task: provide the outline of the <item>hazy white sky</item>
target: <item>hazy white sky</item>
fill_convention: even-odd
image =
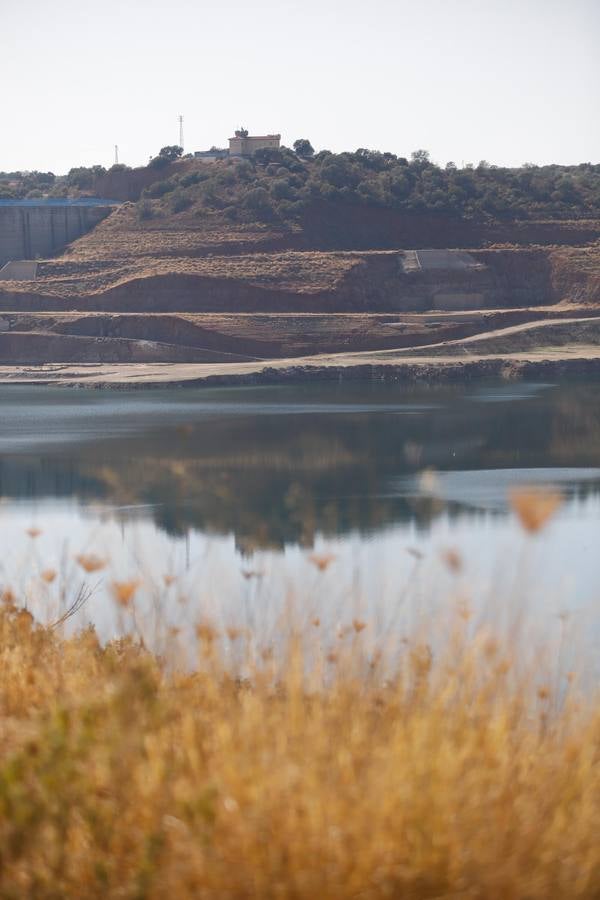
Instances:
[[[478,162],[482,157],[495,164],[600,162],[600,0],[254,0],[0,0],[0,83],[2,87],[0,170],[48,169],[61,173],[76,165],[112,164],[117,143],[122,163],[141,165],[164,144],[178,143],[178,113],[184,114],[185,151],[225,145],[234,128],[244,125],[253,133],[281,132],[284,144],[308,136],[316,149],[347,150],[365,147],[409,155],[413,149],[427,148],[437,162]]]

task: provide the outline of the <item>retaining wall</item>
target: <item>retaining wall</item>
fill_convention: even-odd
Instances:
[[[14,205],[0,206],[0,266],[11,260],[32,259],[49,256],[90,230],[112,211],[113,206],[55,205],[40,205],[39,206],[25,205]]]

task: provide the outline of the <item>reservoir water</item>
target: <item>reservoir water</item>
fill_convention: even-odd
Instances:
[[[41,620],[54,622],[79,598],[81,609],[68,620],[70,629],[92,622],[104,640],[131,630],[159,648],[173,635],[208,620],[219,627],[251,627],[268,643],[290,616],[338,630],[358,621],[366,623],[375,638],[417,629],[455,614],[560,647],[568,631],[578,655],[597,658],[600,617],[600,385],[504,383],[417,389],[348,383],[339,385],[99,392],[48,388],[11,387],[0,390],[0,588],[11,591]],[[525,534],[508,499],[514,486],[553,486],[564,498],[559,510],[540,534]],[[114,600],[115,584],[135,583],[135,602],[125,607]]]

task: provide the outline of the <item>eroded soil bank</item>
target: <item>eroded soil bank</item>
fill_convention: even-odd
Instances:
[[[277,361],[266,365],[262,363],[224,364],[133,364],[117,366],[105,364],[14,366],[0,366],[0,384],[59,385],[70,387],[119,390],[132,388],[267,385],[354,380],[369,382],[421,384],[459,383],[480,379],[527,380],[600,379],[600,346],[573,349],[566,348],[518,354],[474,357],[466,360],[453,357],[396,358],[385,361],[368,354],[361,354],[336,357],[319,357]]]
[[[295,240],[305,232],[289,233],[280,247],[267,227],[211,226],[206,222],[181,220],[176,216],[149,225],[138,222],[133,205],[126,203],[57,258],[39,261],[36,279],[0,283],[0,365],[15,367],[10,378],[26,366],[111,367],[113,381],[147,378],[118,374],[128,366],[199,366],[197,377],[215,374],[211,366],[228,365],[218,377],[236,378],[245,364],[255,373],[267,369],[321,367],[326,353],[328,368],[380,364],[384,361],[354,355],[411,351],[423,358],[422,348],[435,345],[435,357],[444,356],[443,342],[455,342],[450,355],[496,356],[556,345],[561,348],[598,343],[587,326],[580,332],[575,324],[566,337],[561,320],[586,321],[600,314],[600,222],[506,223],[502,234],[492,234],[486,224],[429,220],[421,233],[418,220],[404,220],[403,230],[394,230],[392,221],[361,210],[361,225],[372,237],[371,249],[362,249],[347,235],[339,248],[330,249],[325,239],[315,248]],[[485,348],[457,347],[456,341],[502,331],[503,345]],[[530,323],[528,338],[506,329]],[[161,374],[161,381],[174,382],[178,376]],[[498,242],[501,237],[513,240],[510,246]]]

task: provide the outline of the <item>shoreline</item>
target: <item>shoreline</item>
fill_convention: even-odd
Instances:
[[[32,366],[0,366],[0,386],[69,387],[110,390],[292,384],[299,384],[318,381],[352,381],[417,384],[435,384],[469,382],[480,379],[521,380],[535,380],[551,378],[595,380],[600,377],[600,347],[589,347],[586,353],[568,353],[562,348],[542,353],[493,355],[470,358],[442,357],[391,359],[385,362],[371,354],[357,354],[358,360],[349,354],[338,360],[331,357],[318,357],[243,364],[183,364],[173,363],[151,364],[44,364]]]

